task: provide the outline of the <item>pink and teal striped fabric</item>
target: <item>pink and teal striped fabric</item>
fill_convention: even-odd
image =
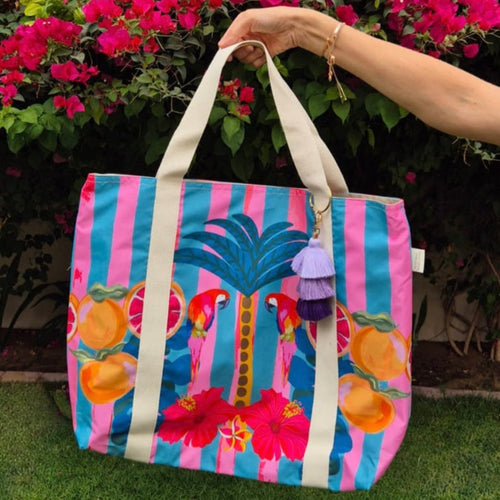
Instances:
[[[298,279],[290,269],[290,261],[307,243],[313,223],[307,191],[300,189],[185,180],[179,213],[168,326],[165,336],[165,357],[162,386],[150,462],[292,485],[301,485],[302,461],[307,441],[314,390],[315,362],[315,325],[302,320],[296,311]],[[335,443],[330,456],[330,490],[368,489],[385,471],[404,437],[410,412],[411,271],[409,230],[402,200],[350,195],[331,199],[336,277],[338,346],[331,356],[339,362],[339,411],[337,417]],[[140,336],[141,316],[156,179],[136,176],[89,175],[82,191],[74,241],[68,333],[68,370],[74,429],[80,448],[121,456],[125,454],[131,415]],[[384,345],[383,353],[370,350],[372,345]]]

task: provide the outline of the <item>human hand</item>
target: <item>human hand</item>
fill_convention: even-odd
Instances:
[[[250,9],[239,14],[230,26],[219,42],[219,47],[223,48],[245,40],[258,40],[265,44],[272,57],[287,50],[298,46],[294,18],[295,12],[299,9],[291,7],[274,7],[270,8]],[[262,49],[252,46],[244,46],[232,53],[237,59],[246,64],[250,64],[257,68],[263,65],[266,60]]]

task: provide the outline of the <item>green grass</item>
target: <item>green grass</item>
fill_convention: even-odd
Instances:
[[[414,396],[412,418],[404,443],[385,475],[369,492],[333,493],[323,490],[272,485],[211,474],[147,465],[77,449],[69,419],[61,413],[55,401],[60,394],[57,385],[29,384],[0,384],[0,500],[142,500],[157,499],[180,500],[247,500],[320,499],[421,500],[460,499],[475,500],[500,498],[500,401],[475,398],[458,398],[435,401]]]

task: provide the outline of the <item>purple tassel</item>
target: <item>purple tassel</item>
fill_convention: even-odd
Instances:
[[[324,318],[330,316],[333,312],[330,303],[330,299],[314,300],[307,300],[299,299],[297,302],[296,309],[297,313],[303,320],[310,321],[319,321]]]
[[[307,301],[314,300],[329,298],[334,296],[334,291],[331,282],[331,278],[309,279],[300,278],[297,290],[300,298]]]
[[[332,277],[335,273],[333,263],[327,253],[320,247],[320,241],[316,238],[310,238],[309,241],[308,246],[304,248],[296,255],[291,264],[292,270],[302,278],[310,279],[325,278]]]

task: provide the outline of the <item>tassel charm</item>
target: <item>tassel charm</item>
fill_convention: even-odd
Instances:
[[[318,321],[329,316],[333,313],[330,303],[330,298],[334,296],[334,292],[332,281],[335,271],[333,263],[326,251],[321,248],[319,237],[319,227],[321,220],[321,214],[329,208],[329,204],[323,211],[318,211],[310,201],[311,208],[313,209],[315,217],[315,223],[313,227],[313,235],[308,242],[308,246],[302,249],[294,258],[291,265],[292,269],[300,278],[297,290],[299,295],[299,299],[297,303],[297,312],[303,320],[314,321]]]

